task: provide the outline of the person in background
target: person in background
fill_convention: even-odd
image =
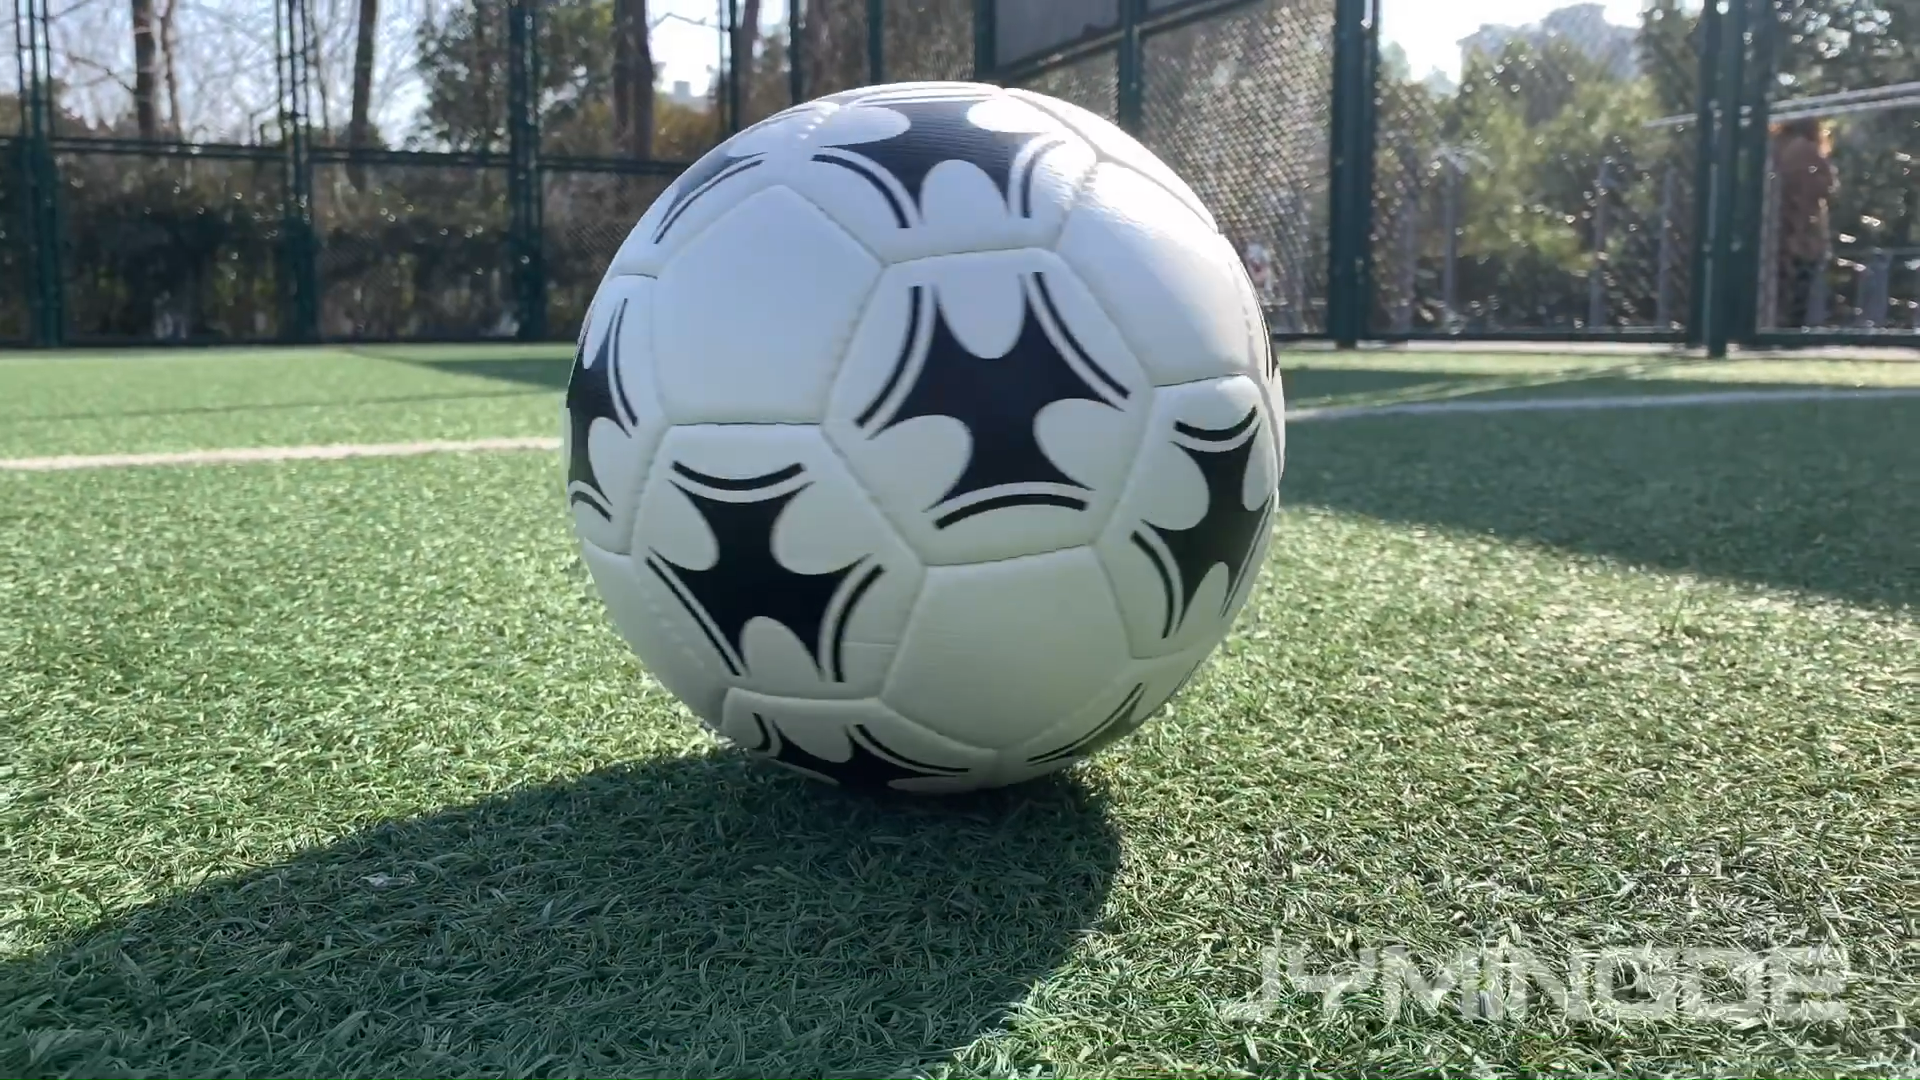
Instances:
[[[1257,241],[1248,241],[1244,249],[1243,262],[1262,304],[1273,304],[1276,282],[1276,275],[1271,253],[1264,243]]]
[[[1831,252],[1830,198],[1839,190],[1839,178],[1832,161],[1831,131],[1821,120],[1810,118],[1784,122],[1774,127],[1774,159],[1780,187],[1779,253],[1780,259],[1777,287],[1782,290],[1779,323],[1785,328],[1805,328],[1815,282],[1824,271]]]

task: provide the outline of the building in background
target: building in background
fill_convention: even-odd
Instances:
[[[698,113],[706,113],[712,106],[711,81],[707,88],[697,92],[693,89],[691,82],[687,80],[675,80],[666,96],[672,103]]]
[[[1559,42],[1602,64],[1619,79],[1631,79],[1636,73],[1636,28],[1606,21],[1604,5],[1598,3],[1582,3],[1555,9],[1538,22],[1518,27],[1487,23],[1474,33],[1460,40],[1463,70],[1475,55],[1497,56],[1513,42],[1526,42],[1539,47],[1551,42]]]

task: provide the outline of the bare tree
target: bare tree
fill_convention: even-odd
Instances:
[[[760,38],[760,24],[762,0],[741,0],[738,23],[733,27],[730,45],[731,67],[744,96],[755,86],[755,50]]]
[[[310,45],[309,62],[315,71],[324,73],[326,61],[320,29],[315,12],[316,4],[304,4],[303,9],[303,20],[306,26],[306,35]],[[331,81],[323,76],[312,80],[318,98],[320,126],[326,140],[331,142],[334,130],[332,122],[331,105],[329,90]]]
[[[159,134],[156,94],[158,46],[153,0],[131,0],[132,27],[135,67],[133,94],[137,126],[141,139],[156,140]]]
[[[372,85],[377,24],[379,16],[379,0],[358,0],[358,16],[347,142],[350,149],[365,148],[371,141],[370,118],[370,100]],[[364,188],[364,168],[357,163],[349,167],[348,177],[356,188]]]
[[[175,23],[179,0],[167,0],[158,11],[157,25],[168,109],[167,129],[171,137],[177,139],[184,138],[185,125],[182,115],[178,77]]]
[[[651,53],[649,25],[646,0],[614,0],[613,108],[616,143],[621,149],[639,159],[651,159],[655,122],[654,64]]]

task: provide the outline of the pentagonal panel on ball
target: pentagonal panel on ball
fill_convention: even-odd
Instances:
[[[1217,222],[1205,203],[1176,172],[1145,146],[1114,123],[1078,105],[1023,89],[1013,89],[1008,93],[1030,102],[1062,120],[1091,145],[1101,158],[1126,167],[1146,177],[1163,188],[1212,231],[1218,231]]]
[[[1128,643],[1108,581],[1092,549],[1074,549],[977,565],[931,567],[880,699],[909,719],[968,745],[997,750],[1020,746],[1074,716],[1129,666]]]
[[[1093,149],[1058,118],[994,87],[965,83],[919,83],[872,88],[846,98],[806,136],[811,152],[785,182],[831,214],[888,263],[952,252],[1050,246],[1058,235],[1081,181],[1097,160]]]
[[[711,425],[673,428],[663,441],[640,505],[632,546],[635,562],[669,599],[664,618],[703,646],[703,654],[731,685],[777,695],[817,698],[853,698],[877,694],[923,576],[918,560],[871,504],[816,428],[796,425]]]
[[[1098,533],[1122,487],[1146,418],[1152,388],[1119,333],[1073,274],[1049,252],[1019,251],[949,256],[894,266],[883,276],[850,347],[831,399],[825,430],[887,515],[929,564],[964,563],[1056,550],[1088,542]]]
[[[1159,389],[1139,460],[1126,492],[1098,546],[1124,616],[1134,656],[1153,657],[1214,645],[1226,634],[1264,563],[1277,499],[1278,458],[1261,388],[1251,377],[1240,376]]]
[[[607,551],[588,541],[581,543],[581,554],[618,634],[630,647],[648,674],[689,708],[705,724],[717,730],[721,720],[721,706],[728,687],[723,669],[703,650],[698,633],[677,616],[675,597],[629,555]]]
[[[1090,699],[1080,712],[1000,756],[998,783],[1023,782],[1080,762],[1126,738],[1154,717],[1170,702],[1212,652],[1210,645],[1163,657],[1133,661],[1114,683]]]
[[[654,342],[659,388],[665,413],[673,423],[809,423],[820,419],[837,366],[881,267],[877,260],[850,235],[795,192],[776,186],[747,197],[687,244],[667,263],[658,280]]]
[[[946,793],[979,788],[991,780],[994,754],[936,734],[906,719],[876,700],[840,701],[774,696],[735,689],[726,696],[720,733],[749,752],[818,779],[859,790],[890,789],[922,793]]]
[[[654,281],[631,276],[610,278],[597,293],[584,324],[563,405],[567,497],[578,535],[608,551],[626,553],[642,479],[665,426],[655,388],[652,347]]]
[[[657,276],[680,247],[743,199],[767,187],[776,186],[800,153],[805,134],[827,109],[816,102],[787,109],[736,134],[686,168],[654,202],[630,232],[611,261],[608,274]]]
[[[1234,374],[1257,374],[1259,361],[1250,350],[1248,312],[1241,301],[1245,269],[1230,243],[1186,210],[1168,191],[1131,169],[1105,163],[1095,170],[1069,217],[1056,249],[1110,313],[1157,386]]]

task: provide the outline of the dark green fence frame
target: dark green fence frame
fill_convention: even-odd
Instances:
[[[55,126],[48,0],[13,0],[22,121],[17,135],[0,131],[0,168],[10,161],[18,179],[17,229],[0,229],[0,289],[14,288],[6,265],[19,266],[30,314],[21,343],[50,347],[76,343],[70,332],[62,247],[62,154],[250,162],[279,175],[279,222],[274,244],[278,313],[274,332],[251,340],[315,343],[322,334],[320,252],[315,225],[315,173],[320,168],[425,167],[489,171],[504,176],[514,337],[529,341],[568,339],[576,329],[548,318],[553,302],[543,221],[544,185],[553,176],[668,179],[688,163],[543,153],[538,99],[540,0],[503,0],[508,38],[506,147],[503,154],[351,150],[314,144],[310,0],[276,0],[279,116],[269,145],[192,144],[63,135]],[[1413,339],[1642,340],[1702,347],[1719,356],[1735,345],[1920,344],[1914,333],[1762,332],[1751,277],[1761,235],[1769,102],[1777,37],[1787,0],[1738,0],[1706,5],[1698,24],[1691,221],[1683,266],[1661,266],[1690,280],[1686,305],[1662,326],[1425,330],[1383,325],[1377,279],[1379,144],[1382,100],[1379,0],[1324,0],[1331,49],[1324,181],[1313,197],[1324,202],[1323,268],[1316,270],[1320,325],[1276,335],[1326,339],[1341,345]],[[980,80],[1048,88],[1048,80],[1092,63],[1112,66],[1111,101],[1095,103],[1124,129],[1141,135],[1148,124],[1149,44],[1157,36],[1243,15],[1250,9],[1295,6],[1309,19],[1323,16],[1312,0],[1118,0],[1117,23],[1009,64],[1000,63],[995,18],[1007,0],[953,0],[971,4],[972,73]],[[841,13],[865,21],[864,80],[951,75],[917,70],[915,58],[887,56],[888,20],[903,16],[890,0],[792,0],[801,17],[788,20],[789,99],[804,100],[820,89],[799,27],[807,19]],[[743,127],[746,91],[728,71],[717,94],[725,134]],[[405,340],[466,340],[488,336],[476,325],[470,334],[403,335]],[[726,34],[740,17],[740,0],[720,0]],[[1108,85],[1094,78],[1084,93],[1102,97]],[[222,343],[249,341],[229,333]]]

